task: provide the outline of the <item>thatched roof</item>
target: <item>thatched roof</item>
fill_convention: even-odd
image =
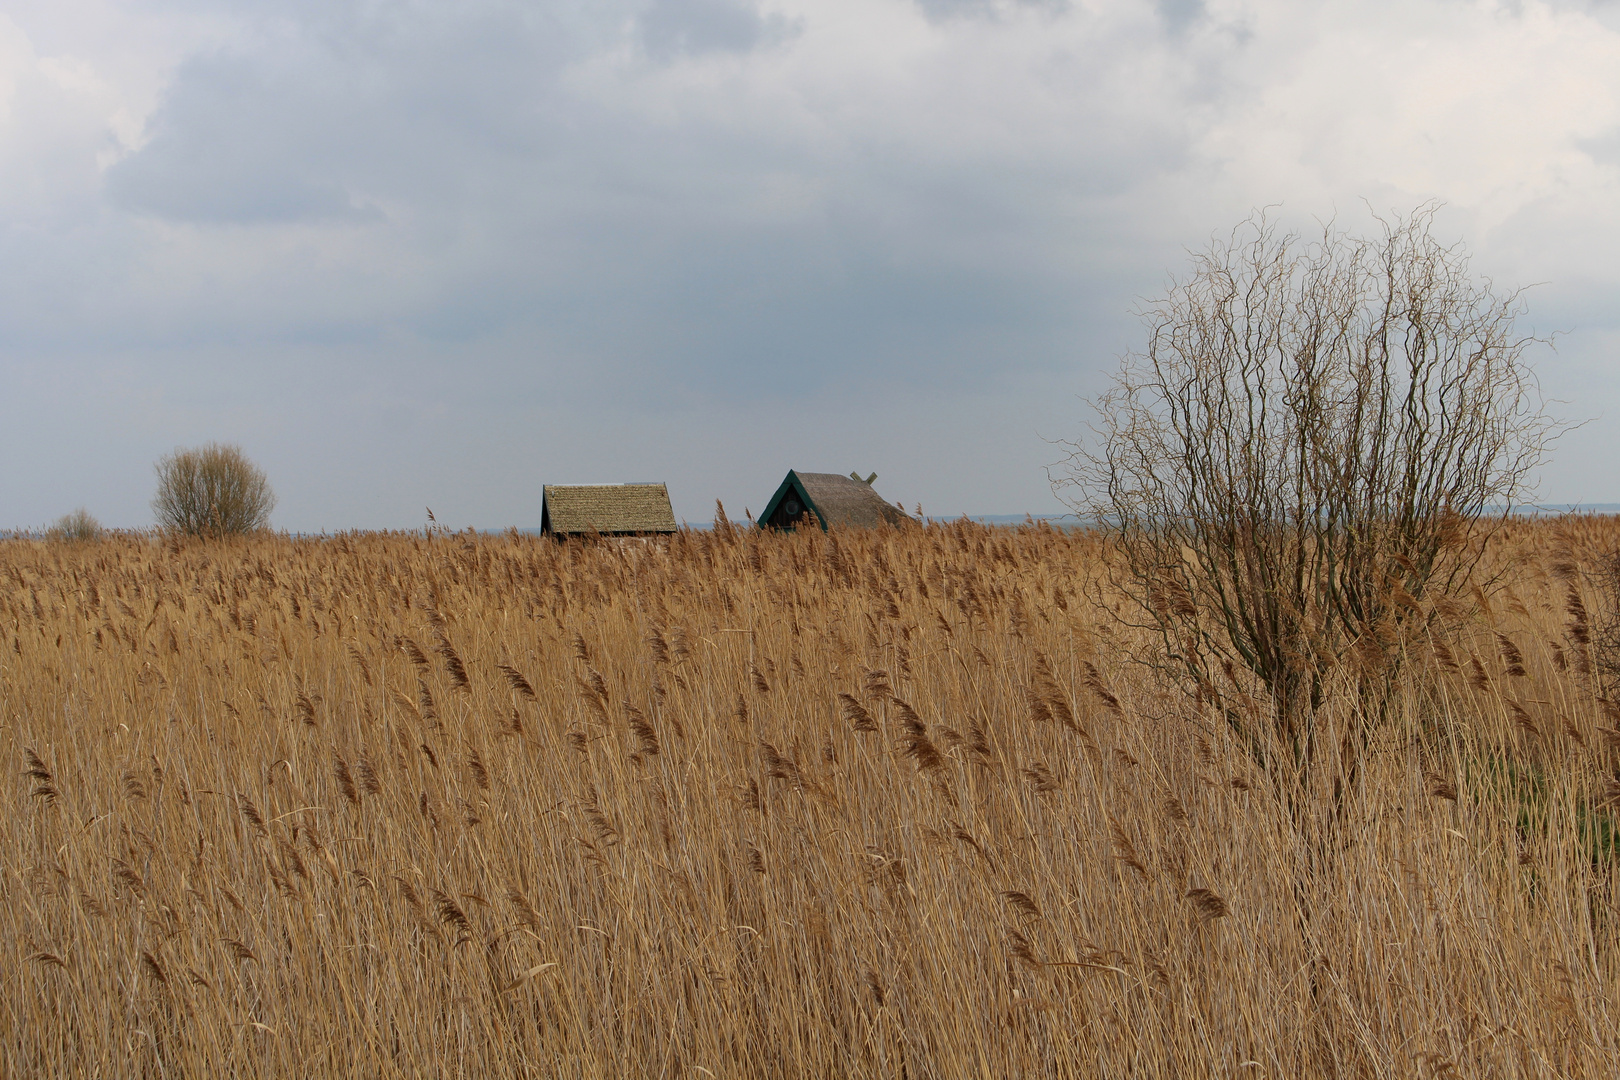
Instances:
[[[914,520],[898,508],[884,501],[869,484],[844,475],[790,470],[758,520],[763,524],[776,527],[791,527],[804,512],[812,512],[824,530],[832,526],[854,527],[899,526],[909,524]]]
[[[572,485],[546,485],[543,489],[542,532],[557,535],[576,535],[581,534],[620,535],[675,532],[678,528],[665,484],[644,484]]]

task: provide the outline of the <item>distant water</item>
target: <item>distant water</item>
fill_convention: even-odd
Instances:
[[[1586,504],[1549,504],[1516,508],[1514,514],[1528,516],[1538,516],[1572,514],[1586,514],[1603,515],[1620,514],[1620,503],[1588,503]]]
[[[962,515],[956,518],[948,518],[932,519],[941,521],[960,520],[962,516],[981,524],[992,525],[1020,525],[1028,521],[1047,522],[1056,526],[1078,526],[1081,521],[1078,515],[1071,514],[1036,514]]]

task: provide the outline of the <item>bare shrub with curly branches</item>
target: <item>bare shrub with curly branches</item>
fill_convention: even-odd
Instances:
[[[1170,668],[1201,702],[1215,707],[1260,760],[1291,784],[1306,784],[1322,750],[1318,716],[1330,678],[1350,677],[1362,690],[1360,715],[1334,739],[1352,773],[1406,635],[1435,618],[1436,606],[1468,587],[1492,519],[1521,500],[1559,427],[1547,414],[1527,359],[1543,339],[1521,332],[1522,290],[1498,291],[1471,271],[1467,252],[1434,237],[1435,204],[1384,222],[1377,236],[1355,236],[1329,225],[1311,237],[1280,229],[1260,213],[1193,256],[1192,270],[1141,311],[1148,329],[1146,352],[1126,356],[1109,390],[1096,400],[1095,439],[1066,444],[1071,454],[1054,469],[1054,484],[1070,504],[1111,531],[1123,556],[1123,581],[1161,640]]]

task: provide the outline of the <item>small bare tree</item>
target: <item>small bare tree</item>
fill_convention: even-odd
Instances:
[[[236,446],[211,443],[197,449],[178,449],[155,463],[159,487],[151,505],[161,528],[188,535],[217,537],[254,531],[266,527],[276,500],[264,473]]]
[[[1498,293],[1470,272],[1466,252],[1432,237],[1433,204],[1382,224],[1382,234],[1363,239],[1328,227],[1309,241],[1256,215],[1193,257],[1192,271],[1141,311],[1148,329],[1146,354],[1130,355],[1096,406],[1095,442],[1074,443],[1053,481],[1074,507],[1112,531],[1123,559],[1122,580],[1161,637],[1170,664],[1200,701],[1214,706],[1263,765],[1293,761],[1292,781],[1305,785],[1320,748],[1316,720],[1328,678],[1349,654],[1364,692],[1358,734],[1377,722],[1376,682],[1387,679],[1405,631],[1434,615],[1433,601],[1466,586],[1481,552],[1480,519],[1514,505],[1555,434],[1525,357],[1540,340],[1517,331],[1521,292]]]
[[[80,507],[61,517],[46,531],[46,538],[55,541],[73,543],[87,543],[99,540],[103,536],[104,531],[98,521],[85,508]]]

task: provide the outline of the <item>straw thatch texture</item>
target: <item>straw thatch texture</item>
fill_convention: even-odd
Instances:
[[[885,502],[870,485],[844,475],[791,470],[768,504],[760,520],[764,523],[781,527],[791,526],[797,515],[783,513],[784,507],[796,499],[807,510],[814,513],[824,529],[835,526],[852,527],[875,527],[886,524],[896,526],[910,524],[913,520],[900,509]]]
[[[665,484],[612,484],[608,485],[546,485],[543,490],[542,531],[549,534],[572,535],[595,533],[602,535],[616,535],[675,532],[678,528]]]

